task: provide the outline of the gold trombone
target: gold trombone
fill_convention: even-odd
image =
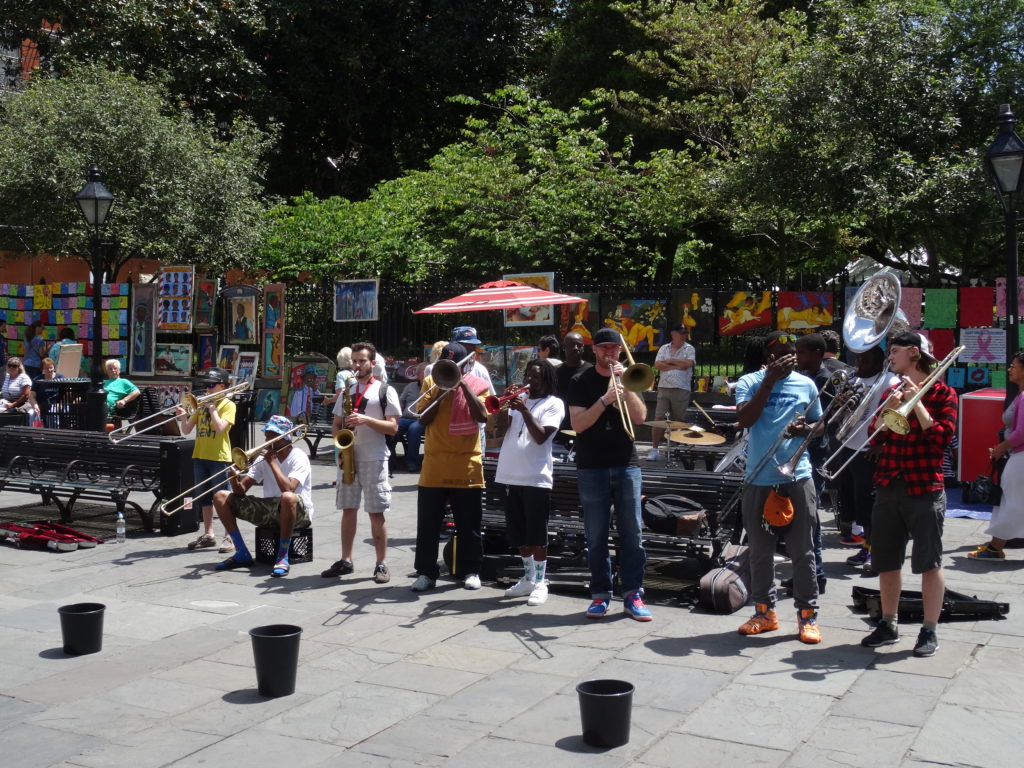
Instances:
[[[612,385],[616,396],[616,402],[614,407],[618,409],[624,430],[631,441],[635,441],[635,430],[628,411],[628,407],[622,394],[622,389],[637,393],[647,390],[653,383],[655,375],[652,367],[641,363],[636,363],[624,338],[620,332],[621,345],[627,358],[628,365],[621,377],[613,377]]]
[[[191,503],[191,497],[195,491],[201,488],[208,490],[207,486],[214,487],[222,482],[221,477],[227,474],[233,469],[240,473],[245,472],[261,459],[252,460],[269,446],[283,438],[294,434],[295,439],[303,439],[308,431],[308,425],[301,424],[280,435],[272,440],[268,440],[246,451],[237,446],[231,450],[231,462],[227,467],[212,475],[171,499],[161,504],[161,514],[163,518],[171,517],[181,511]],[[186,502],[176,509],[169,508],[181,499]]]
[[[249,381],[236,384],[223,390],[203,395],[198,398],[190,392],[183,395],[180,403],[166,407],[150,415],[122,425],[108,434],[112,444],[120,444],[134,435],[128,433],[138,424],[148,422],[166,412],[175,411],[180,406],[191,420],[202,407],[238,393],[250,387]],[[133,434],[139,435],[176,420],[179,414],[174,413],[170,416],[154,423],[147,423]]]
[[[435,388],[441,392],[418,414],[420,418],[441,402],[445,394],[457,387],[462,380],[462,366],[476,355],[473,351],[457,363],[446,359],[439,360],[434,363],[430,373],[433,382],[431,386],[417,397],[417,398],[409,407],[411,411],[416,412],[420,403],[426,398],[434,393]]]

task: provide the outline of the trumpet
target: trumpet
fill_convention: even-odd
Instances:
[[[192,502],[189,497],[197,490],[201,488],[205,491],[222,483],[221,477],[226,475],[233,469],[239,472],[245,472],[261,459],[253,460],[253,458],[265,450],[270,445],[294,433],[295,439],[303,439],[308,431],[308,425],[298,425],[273,440],[269,440],[247,451],[237,447],[233,448],[231,452],[231,461],[227,467],[212,475],[164,503],[160,506],[162,518],[168,518],[181,511]],[[183,504],[174,510],[170,508],[180,500],[186,500]]]
[[[488,414],[494,414],[509,406],[512,400],[516,399],[529,390],[529,385],[524,385],[513,390],[502,396],[490,395],[484,400],[484,407]]]
[[[179,404],[168,406],[154,413],[130,423],[126,423],[107,434],[113,444],[118,444],[133,436],[128,433],[139,424],[143,422],[148,422],[166,412],[173,412],[180,406],[191,420],[195,417],[200,408],[236,394],[249,388],[251,382],[245,381],[219,391],[203,395],[198,398],[191,393],[185,393]],[[136,431],[136,435],[145,433],[178,419],[176,412],[172,415],[154,423],[146,423],[144,427]]]
[[[435,393],[435,389],[441,391],[419,414],[420,418],[442,400],[444,395],[458,386],[462,378],[461,367],[475,356],[475,352],[469,354],[457,363],[450,360],[443,359],[435,362],[431,370],[432,386],[419,395],[415,401],[409,406],[411,411],[416,412],[421,401]]]

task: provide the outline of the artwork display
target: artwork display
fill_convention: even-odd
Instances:
[[[154,310],[157,305],[157,293],[159,285],[155,283],[135,284],[132,294],[132,312],[130,357],[127,375],[150,375],[154,373],[156,334],[156,320]]]
[[[256,397],[255,416],[255,421],[266,422],[272,416],[280,412],[281,392],[277,389],[266,389],[259,391]]]
[[[192,344],[166,343],[156,342],[155,347],[155,375],[190,376],[192,367]]]
[[[720,335],[739,335],[757,328],[770,327],[772,320],[771,310],[772,298],[771,291],[738,291],[729,293],[719,293],[720,314],[718,318],[718,327]]]
[[[834,295],[830,292],[796,291],[780,291],[777,295],[776,329],[780,330],[801,332],[830,327],[833,321]]]
[[[192,332],[193,288],[193,266],[163,266],[159,278],[159,311],[157,315],[157,332]]]
[[[195,284],[195,303],[194,326],[195,330],[212,330],[214,326],[214,313],[217,285],[216,281],[210,280],[197,280]]]
[[[607,307],[602,307],[603,314],[602,325],[613,329],[620,333],[633,352],[644,351],[656,351],[665,341],[667,330],[666,305],[664,301],[655,299],[617,301]]]
[[[960,344],[967,347],[958,358],[958,363],[999,364],[1005,364],[1006,358],[1006,330],[997,328],[961,328],[960,333]]]
[[[254,296],[229,297],[226,305],[229,324],[228,339],[229,344],[257,344],[256,329],[256,305]]]
[[[510,327],[515,327],[549,325],[554,322],[554,316],[553,305],[543,305],[541,306],[504,310],[505,326]],[[549,291],[554,291],[554,272],[543,272],[541,273],[531,273],[509,274],[503,275],[503,279]]]
[[[259,353],[252,351],[239,352],[237,358],[234,373],[239,382],[243,381],[250,382],[254,381],[257,373],[259,360]]]
[[[286,379],[287,395],[285,414],[294,421],[304,419],[308,422],[315,420],[322,398],[318,396],[330,390],[333,386],[333,366],[326,360],[294,360],[290,362],[288,378]]]
[[[279,379],[282,373],[285,326],[285,284],[269,284],[264,287],[262,350],[263,358],[262,366],[263,376],[268,378]]]
[[[221,345],[218,352],[217,361],[217,367],[222,368],[230,372],[234,372],[239,351],[238,345],[228,344],[230,345]]]
[[[378,320],[379,279],[369,279],[367,280],[351,280],[334,282],[334,322],[374,321]]]
[[[197,369],[201,371],[215,367],[216,361],[216,352],[215,335],[212,333],[202,333],[197,336],[198,342]]]
[[[689,329],[691,341],[696,342],[710,341],[714,337],[715,321],[715,314],[713,298],[712,294],[699,289],[685,290],[673,290],[670,305],[668,322],[669,328],[679,324],[683,325]]]
[[[580,298],[585,299],[583,303],[558,305],[560,319],[559,326],[559,339],[563,338],[568,332],[575,332],[581,335],[586,345],[592,345],[592,335],[600,328],[599,293],[575,293]]]

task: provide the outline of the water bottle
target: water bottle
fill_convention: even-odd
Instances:
[[[116,539],[117,543],[121,544],[125,543],[126,537],[126,526],[124,516],[122,512],[118,511],[115,525]]]

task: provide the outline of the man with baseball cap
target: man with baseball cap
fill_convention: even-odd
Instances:
[[[692,376],[695,363],[695,348],[689,343],[689,328],[681,324],[670,329],[671,344],[661,346],[658,351],[654,366],[660,373],[657,390],[657,400],[655,408],[655,419],[661,419],[683,421],[690,401]],[[647,456],[648,462],[657,460],[664,429],[652,427],[652,447]]]
[[[258,526],[279,528],[278,548],[271,576],[281,577],[290,573],[289,548],[293,530],[310,527],[314,510],[311,495],[311,468],[307,454],[293,448],[291,431],[294,426],[290,419],[274,414],[264,427],[266,443],[263,451],[253,459],[245,474],[239,474],[233,467],[229,472],[230,492],[221,490],[214,495],[214,505],[235,547],[235,554],[215,567],[220,571],[252,566],[253,559],[237,526],[237,519],[247,520]],[[248,497],[247,492],[254,485],[263,485],[263,498]]]
[[[216,491],[228,488],[227,478],[224,473],[231,460],[230,429],[236,419],[236,404],[228,397],[208,397],[190,417],[180,405],[175,410],[182,435],[196,430],[193,454],[193,467],[195,484],[204,484],[204,491],[191,502],[202,509],[203,533],[195,540],[188,544],[188,549],[204,549],[218,546],[213,527],[213,496]],[[226,369],[214,367],[206,370],[198,383],[199,388],[206,388],[206,395],[215,395],[228,387],[229,375]],[[229,536],[225,535],[219,551],[225,553],[233,551],[234,547]],[[213,486],[205,481],[215,475],[223,477],[223,482]]]
[[[878,456],[873,477],[875,496],[871,519],[872,568],[879,573],[882,617],[875,630],[862,640],[862,646],[875,648],[899,641],[897,615],[902,584],[901,575],[908,539],[912,538],[911,571],[921,575],[924,619],[913,652],[918,657],[932,656],[938,649],[936,629],[945,592],[942,565],[942,538],[946,499],[942,465],[944,453],[956,432],[957,400],[955,392],[943,381],[935,381],[916,403],[908,416],[910,429],[905,435],[883,427],[872,441],[871,451]],[[913,397],[936,363],[928,339],[915,332],[903,332],[890,341],[888,359],[893,373],[900,377],[900,383],[889,391],[886,407],[895,409]]]
[[[477,347],[484,343],[478,338],[476,328],[469,326],[462,326],[454,328],[451,342],[460,345],[465,349],[467,354],[471,353],[475,355],[463,367],[463,371],[484,380],[488,384],[489,394],[496,394],[488,369],[476,358]]]

